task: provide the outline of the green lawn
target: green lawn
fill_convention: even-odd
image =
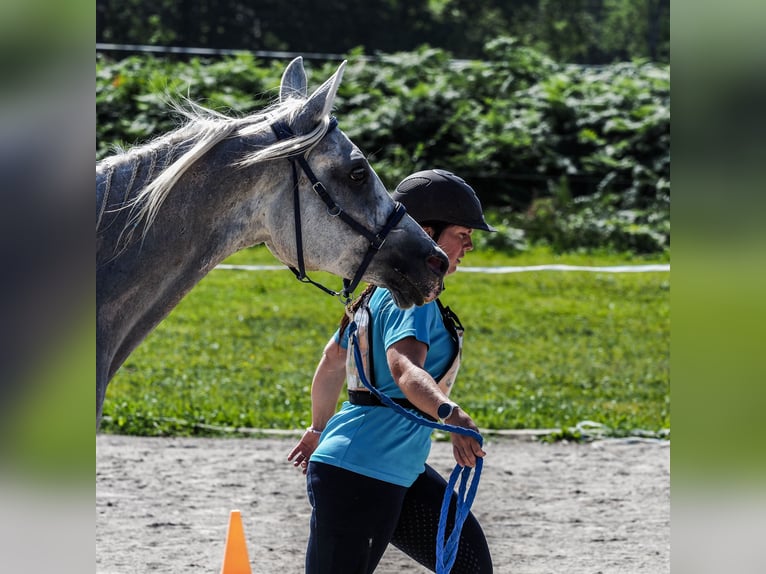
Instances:
[[[458,313],[467,330],[463,366],[453,396],[473,417],[481,428],[569,428],[586,419],[609,426],[617,436],[638,429],[656,432],[670,428],[669,380],[670,274],[666,272],[621,274],[541,271],[500,275],[457,273],[449,278],[442,300]],[[106,432],[153,435],[210,433],[196,424],[262,428],[302,428],[310,422],[310,380],[319,355],[343,311],[339,302],[310,286],[301,284],[286,270],[258,272],[215,270],[202,281],[132,355],[111,383],[106,398],[102,428]],[[606,255],[577,255],[557,256],[540,249],[515,257],[485,251],[468,254],[464,263],[469,266],[562,263],[578,265],[619,265],[658,262]],[[235,254],[226,263],[275,264],[275,259],[261,246]],[[341,280],[318,272],[314,278],[338,288]]]

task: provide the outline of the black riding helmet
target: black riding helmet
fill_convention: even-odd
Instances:
[[[436,221],[493,232],[497,231],[485,221],[481,204],[473,188],[461,178],[448,171],[437,169],[432,169],[414,173],[400,182],[392,195],[393,199],[402,203],[411,217],[419,223]]]

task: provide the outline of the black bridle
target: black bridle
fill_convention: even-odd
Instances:
[[[313,172],[305,158],[305,153],[297,153],[288,157],[292,167],[294,215],[297,252],[298,268],[289,267],[299,281],[312,284],[330,295],[339,297],[346,305],[351,301],[350,296],[356,288],[370,263],[385,242],[387,236],[407,212],[400,202],[395,202],[395,206],[381,230],[376,233],[369,230],[344,211],[332,198]],[[334,291],[314,281],[306,275],[304,262],[298,174],[298,165],[308,178],[314,191],[325,204],[329,215],[339,218],[370,242],[368,249],[352,279],[343,278],[343,288],[340,292]],[[294,137],[294,133],[286,121],[272,123],[271,128],[278,140]],[[338,126],[336,117],[331,117],[329,126],[325,136]]]

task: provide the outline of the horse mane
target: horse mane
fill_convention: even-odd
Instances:
[[[142,240],[146,235],[157,217],[160,208],[179,180],[192,166],[203,158],[214,146],[228,138],[252,136],[276,121],[286,121],[289,125],[302,109],[305,99],[289,98],[284,101],[275,103],[254,114],[242,117],[231,117],[188,100],[169,102],[174,110],[187,120],[186,124],[142,147],[126,154],[137,154],[136,161],[140,161],[145,155],[150,154],[155,158],[158,149],[185,145],[188,149],[165,168],[118,209],[130,209],[130,215],[116,243],[125,247],[129,244],[137,227],[143,222]],[[268,160],[281,159],[309,151],[322,139],[329,129],[330,118],[327,114],[311,131],[248,151],[238,160],[232,163],[232,167],[243,168]],[[98,163],[106,165],[106,170],[110,171],[112,158],[107,158]],[[107,188],[105,196],[110,194]]]

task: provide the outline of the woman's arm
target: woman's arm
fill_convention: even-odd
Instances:
[[[440,389],[431,375],[423,368],[427,352],[427,346],[413,337],[408,337],[391,345],[387,351],[387,359],[392,376],[404,393],[408,400],[422,411],[438,419],[438,407],[444,402],[453,402]],[[458,433],[450,433],[453,446],[453,453],[458,464],[471,467],[475,466],[476,457],[482,457],[486,454],[475,439]],[[478,431],[470,416],[457,406],[445,421],[449,424]]]
[[[314,375],[311,388],[312,406],[312,427],[319,431],[323,430],[330,419],[336,411],[337,403],[346,378],[346,351],[332,338],[326,345]]]
[[[335,412],[338,400],[345,381],[345,367],[346,351],[332,338],[326,345],[313,377],[311,390],[312,404],[312,423],[310,428],[306,430],[298,443],[288,455],[287,459],[293,463],[296,467],[300,466],[305,474],[307,469],[308,459],[317,447],[321,433],[329,420]]]

